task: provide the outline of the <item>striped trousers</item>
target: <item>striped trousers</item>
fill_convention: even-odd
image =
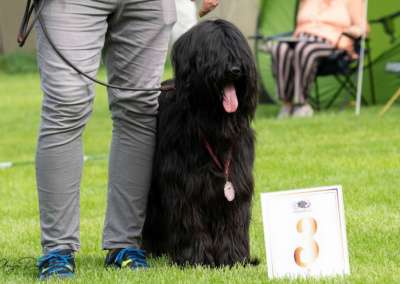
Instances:
[[[311,86],[315,79],[319,58],[328,57],[336,48],[332,45],[328,43],[323,39],[309,35],[300,35],[298,42],[279,42],[273,45],[271,54],[272,56],[272,67],[273,75],[276,81],[276,88],[279,98],[285,102],[295,104],[303,104],[307,103],[308,96]]]

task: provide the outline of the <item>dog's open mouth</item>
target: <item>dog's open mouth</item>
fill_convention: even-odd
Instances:
[[[236,112],[236,111],[238,107],[238,101],[236,93],[236,89],[234,85],[235,84],[229,84],[224,87],[224,91],[223,104],[224,109],[227,113],[231,113]]]

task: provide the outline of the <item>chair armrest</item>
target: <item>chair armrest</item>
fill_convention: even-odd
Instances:
[[[275,40],[279,40],[279,38],[292,36],[293,34],[293,32],[283,32],[285,33],[281,33],[274,35],[266,37],[265,38],[264,40],[268,41]]]
[[[349,33],[345,32],[344,31],[341,35],[345,36],[349,38],[354,41],[358,41],[361,40],[361,36],[355,36]]]
[[[283,32],[285,33],[280,33],[275,35],[269,36],[265,36],[261,34],[257,34],[253,36],[247,37],[250,39],[261,40],[265,42],[276,40],[280,40],[278,39],[284,37],[292,36],[293,32]]]
[[[362,36],[359,36],[357,37],[351,34],[344,32],[340,35],[350,38],[353,42],[353,48],[356,53],[356,54],[360,55],[361,49]],[[365,52],[366,53],[370,53],[370,47],[369,45],[370,39],[367,35],[365,38],[366,45]]]

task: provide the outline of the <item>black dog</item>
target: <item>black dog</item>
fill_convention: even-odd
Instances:
[[[172,62],[175,74],[175,90],[162,93],[159,100],[160,104],[158,123],[158,139],[154,163],[152,187],[150,193],[146,220],[143,235],[145,249],[154,255],[167,254],[178,265],[195,265],[220,266],[251,262],[249,252],[249,228],[253,190],[254,135],[251,125],[257,103],[257,78],[255,64],[249,47],[244,36],[233,24],[223,20],[203,21],[183,35],[175,44],[172,51]]]

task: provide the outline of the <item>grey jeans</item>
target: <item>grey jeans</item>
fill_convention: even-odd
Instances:
[[[45,0],[46,6],[41,14],[51,38],[62,53],[82,70],[92,76],[96,75],[103,53],[107,69],[108,79],[111,84],[131,87],[154,87],[159,85],[164,65],[170,31],[176,18],[174,0]],[[44,253],[57,249],[71,249],[76,251],[80,248],[79,229],[79,192],[83,161],[82,132],[91,114],[94,96],[94,87],[92,82],[85,79],[75,72],[58,57],[47,41],[39,25],[37,25],[37,53],[41,78],[41,86],[44,93],[36,158],[36,173],[40,212],[42,248]],[[142,227],[144,222],[148,192],[150,184],[155,139],[158,92],[137,92],[108,89],[109,107],[112,115],[113,127],[109,164],[108,202],[103,235],[103,248],[108,249],[132,246],[140,246]]]

